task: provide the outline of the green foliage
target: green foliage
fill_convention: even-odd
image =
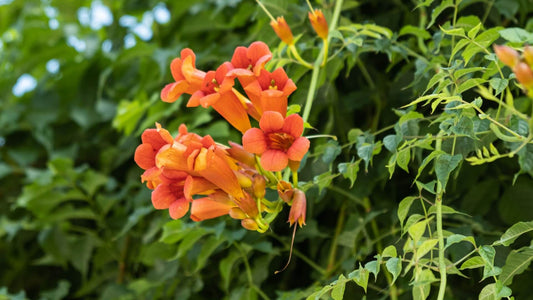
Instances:
[[[0,4],[0,169],[0,299],[363,299],[439,299],[442,280],[447,277],[446,299],[523,299],[530,296],[533,219],[533,160],[531,98],[525,97],[512,71],[498,60],[492,48],[494,44],[506,44],[521,51],[524,45],[533,43],[529,18],[533,9],[527,1],[310,1],[323,11],[330,25],[338,17],[330,36],[328,60],[313,78],[313,71],[301,65],[269,27],[269,19],[254,1],[91,1],[71,2],[31,0]],[[246,46],[258,39],[266,42],[274,53],[268,69],[283,66],[299,88],[289,100],[291,114],[310,108],[305,135],[312,136],[310,152],[302,163],[300,175],[307,197],[307,225],[296,232],[291,262],[283,272],[273,273],[283,268],[291,248],[291,232],[285,220],[275,220],[266,234],[248,232],[228,217],[198,223],[185,219],[171,220],[166,212],[156,211],[150,203],[150,191],[142,186],[133,156],[142,132],[159,121],[174,134],[182,122],[200,134],[210,134],[218,140],[240,142],[241,136],[210,110],[187,108],[183,98],[171,104],[160,101],[160,89],[172,79],[169,64],[185,46],[195,50],[198,67],[206,71],[230,58],[236,46]],[[308,4],[294,0],[262,1],[274,16],[284,15],[297,39],[296,47],[304,60],[311,62],[319,56],[323,45],[307,21]],[[105,5],[114,18],[109,24],[94,28],[81,17],[98,3]],[[21,94],[12,89],[25,73],[35,79],[35,87]],[[159,6],[171,13],[168,22],[150,21]],[[129,17],[136,25],[147,24],[152,36],[145,39],[135,26],[126,26]],[[305,101],[311,90],[312,107]]]

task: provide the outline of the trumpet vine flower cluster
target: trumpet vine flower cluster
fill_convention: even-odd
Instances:
[[[170,67],[174,82],[168,84],[161,90],[161,99],[165,102],[174,102],[183,94],[190,95],[186,107],[211,107],[216,111],[236,129],[242,133],[242,144],[231,142],[226,146],[213,140],[209,135],[201,136],[188,130],[185,124],[181,124],[176,137],[156,122],[156,128],[146,129],[142,135],[142,142],[135,151],[135,161],[144,171],[140,178],[152,192],[151,199],[155,209],[168,209],[171,218],[180,219],[190,212],[190,217],[194,222],[227,215],[240,220],[243,228],[265,232],[286,203],[291,207],[288,223],[301,226],[305,224],[306,201],[305,193],[298,188],[297,172],[301,161],[309,149],[309,140],[302,136],[304,129],[304,120],[297,114],[287,115],[288,98],[297,87],[281,67],[269,72],[264,66],[273,57],[267,45],[258,41],[246,47],[237,47],[230,61],[225,62],[217,68],[206,72],[196,68],[196,57],[192,49],[183,49],[180,56],[172,61]],[[272,201],[265,198],[267,189],[277,190],[279,198]],[[293,183],[282,180],[284,171],[293,175]],[[241,89],[235,88],[237,80]]]
[[[515,75],[517,80],[523,87],[529,97],[533,97],[533,47],[527,45],[524,47],[522,55],[516,50],[508,46],[502,45],[494,45],[494,50],[497,56],[504,64],[512,69]]]

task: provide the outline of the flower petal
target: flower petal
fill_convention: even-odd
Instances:
[[[268,171],[272,171],[274,172],[283,170],[287,165],[288,163],[288,158],[287,154],[282,151],[276,150],[267,150],[262,154],[261,159],[261,164],[264,169]]]
[[[214,109],[235,128],[242,133],[246,132],[251,126],[248,115],[245,108],[240,101],[235,95],[232,91],[222,94],[215,94],[220,96],[217,101],[211,104]]]
[[[192,176],[188,176],[185,182],[183,191],[184,195],[187,200],[192,200],[192,196],[200,194],[205,195],[214,192],[217,186],[205,179],[201,177]]]
[[[242,46],[238,46],[235,50],[231,59],[231,64],[236,68],[247,69],[248,67],[249,61],[247,55],[247,48]]]
[[[287,151],[287,155],[290,160],[297,161],[301,161],[305,155],[308,151],[310,144],[309,140],[304,137],[300,137],[295,140],[291,146]]]
[[[149,144],[143,143],[136,148],[135,152],[134,159],[138,166],[145,170],[155,167],[155,153],[153,147]]]
[[[267,146],[265,138],[263,131],[257,128],[251,128],[245,132],[242,138],[242,142],[244,150],[248,152],[257,154],[261,154],[265,151]]]
[[[171,186],[166,184],[159,184],[152,193],[151,196],[152,203],[155,209],[165,209],[169,208],[171,204],[177,200],[176,193],[172,193]]]
[[[189,209],[190,203],[184,198],[179,198],[179,199],[175,201],[170,205],[169,210],[170,217],[173,219],[178,219],[182,217],[186,214]]]
[[[282,115],[278,112],[274,111],[264,111],[259,123],[260,127],[265,133],[274,132],[278,131],[282,129],[284,123],[284,119]]]
[[[228,214],[230,209],[236,206],[230,201],[226,194],[226,200],[223,200],[218,197],[217,196],[216,200],[210,197],[199,198],[192,201],[191,210],[191,219],[194,221],[200,221],[217,217]]]
[[[293,114],[289,116],[285,119],[285,120],[282,131],[291,135],[296,138],[301,136],[303,132],[304,128],[304,124],[303,120],[301,116],[297,114]]]

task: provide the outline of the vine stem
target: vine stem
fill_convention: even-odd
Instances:
[[[307,122],[309,117],[315,95],[317,87],[318,77],[320,70],[321,64],[324,68],[324,63],[328,58],[323,56],[328,52],[324,51],[320,51],[320,52],[314,63],[310,85],[307,95],[303,113],[302,116],[304,122]],[[343,3],[343,0],[336,0],[333,16],[331,22],[329,26],[329,32],[335,30],[340,14]],[[323,43],[323,47],[329,47],[330,35]]]
[[[440,277],[440,282],[438,295],[437,300],[442,300],[444,299],[447,281],[447,275],[446,264],[444,254],[444,246],[445,248],[444,241],[442,219],[442,197],[444,190],[440,181],[437,181],[437,191],[435,204],[436,208],[436,222],[438,241],[438,261]],[[440,152],[442,145],[442,139],[437,138],[435,145],[435,150]],[[439,131],[438,137],[442,137],[444,133],[443,131]]]

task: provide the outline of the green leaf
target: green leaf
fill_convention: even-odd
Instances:
[[[408,164],[411,158],[411,149],[410,151],[409,147],[398,152],[397,160],[396,161],[399,167],[406,171],[408,173],[409,173]]]
[[[475,87],[479,86],[486,82],[486,80],[481,78],[471,78],[458,85],[456,91],[457,94],[460,94]]]
[[[397,251],[395,246],[393,245],[389,245],[383,250],[381,256],[385,258],[386,257],[390,257],[394,258],[397,257]]]
[[[428,297],[431,289],[431,283],[437,280],[436,279],[432,271],[428,269],[424,269],[418,273],[415,277],[415,281],[413,283],[413,287],[412,291],[413,299],[419,300],[423,300]]]
[[[438,239],[429,239],[425,241],[417,248],[415,259],[416,262],[434,248],[434,246],[438,243]]]
[[[472,39],[474,39],[476,35],[479,31],[481,28],[482,24],[480,23],[477,24],[477,25],[470,30],[468,31],[467,36]]]
[[[511,28],[506,28],[499,31],[500,36],[510,42],[522,44],[527,43],[531,44],[532,42],[533,44],[533,33],[531,33],[522,28],[515,28],[509,27]]]
[[[533,230],[533,221],[528,221],[530,222],[519,222],[510,227],[500,238],[500,239],[493,244],[497,245],[501,245],[508,246],[512,244],[518,237]]]
[[[201,270],[205,265],[210,256],[211,256],[220,245],[226,241],[224,238],[220,238],[215,236],[210,236],[202,245],[200,253],[198,254],[196,268],[195,267],[195,272],[197,272]]]
[[[445,153],[443,153],[436,158],[435,165],[435,172],[438,180],[441,184],[444,191],[450,174],[459,164],[462,160],[462,154],[452,155]]]
[[[374,261],[367,262],[363,268],[374,274],[375,279],[376,281],[380,270],[380,265],[377,260],[372,260]]]
[[[346,282],[346,278],[341,274],[338,279],[332,290],[331,295],[334,300],[342,300],[344,295]]]
[[[414,200],[418,199],[418,197],[410,196],[403,198],[399,205],[397,213],[400,224],[403,228],[403,222],[405,219]]]
[[[314,184],[318,185],[319,190],[319,194],[324,188],[327,188],[331,183],[334,177],[331,173],[331,171],[327,171],[329,172],[326,172],[314,177],[313,180]]]
[[[490,284],[489,284],[482,289],[479,295],[478,299],[481,300],[498,300],[501,298],[499,297],[498,296],[498,292],[494,283]]]
[[[425,30],[421,28],[413,26],[414,25],[406,25],[401,28],[399,33],[398,36],[401,36],[409,34],[415,35],[416,37],[424,39],[428,39],[431,38],[431,35]]]
[[[364,289],[365,293],[367,292],[367,288],[369,279],[369,271],[366,269],[361,267],[361,264],[358,269],[352,272],[348,275],[348,278],[351,279],[358,285]]]
[[[445,9],[450,8],[454,6],[453,1],[454,0],[443,0],[438,6],[434,8],[431,14],[431,19],[427,26],[426,25],[426,29],[430,28],[434,23],[438,17]]]
[[[495,90],[495,96],[499,95],[508,85],[509,82],[508,79],[495,77],[493,78],[491,78],[489,82],[491,87]]]
[[[431,219],[432,218],[428,219],[425,219],[416,223],[412,225],[408,228],[408,232],[411,237],[416,245],[424,233],[426,229],[428,223]]]
[[[441,151],[432,151],[430,154],[425,157],[420,166],[418,170],[418,172],[415,178],[415,182],[421,174],[424,169],[431,161],[437,157],[438,157],[445,153]]]
[[[475,241],[473,236],[466,236],[459,234],[455,234],[451,235],[446,238],[446,242],[445,249],[452,245],[463,241],[467,241],[475,247],[476,247]]]
[[[479,256],[475,256],[471,258],[470,258],[463,263],[460,268],[460,270],[469,269],[475,269],[480,268],[485,266],[485,263],[483,259]]]
[[[357,162],[344,163],[340,163],[338,166],[339,171],[343,176],[345,179],[349,179],[351,184],[350,183],[350,188],[352,188],[357,178],[357,175],[359,171],[359,161],[355,161]]]
[[[501,270],[499,267],[494,266],[495,250],[492,246],[486,245],[483,246],[479,248],[479,253],[484,262],[483,280],[489,277],[496,276],[500,274]]]
[[[391,283],[392,284],[393,284],[400,274],[402,270],[402,264],[401,259],[396,257],[391,257],[393,258],[388,259],[386,263],[386,267],[389,272],[393,275],[393,279]]]
[[[222,279],[222,283],[224,290],[228,290],[230,283],[232,273],[231,272],[236,262],[242,256],[236,251],[232,251],[229,255],[220,261],[219,265],[219,269]]]
[[[502,271],[498,278],[504,285],[511,285],[513,281],[514,276],[518,275],[524,272],[528,268],[530,264],[533,260],[533,248],[525,247],[519,250],[515,250],[511,251],[507,257],[505,264],[502,268]]]

